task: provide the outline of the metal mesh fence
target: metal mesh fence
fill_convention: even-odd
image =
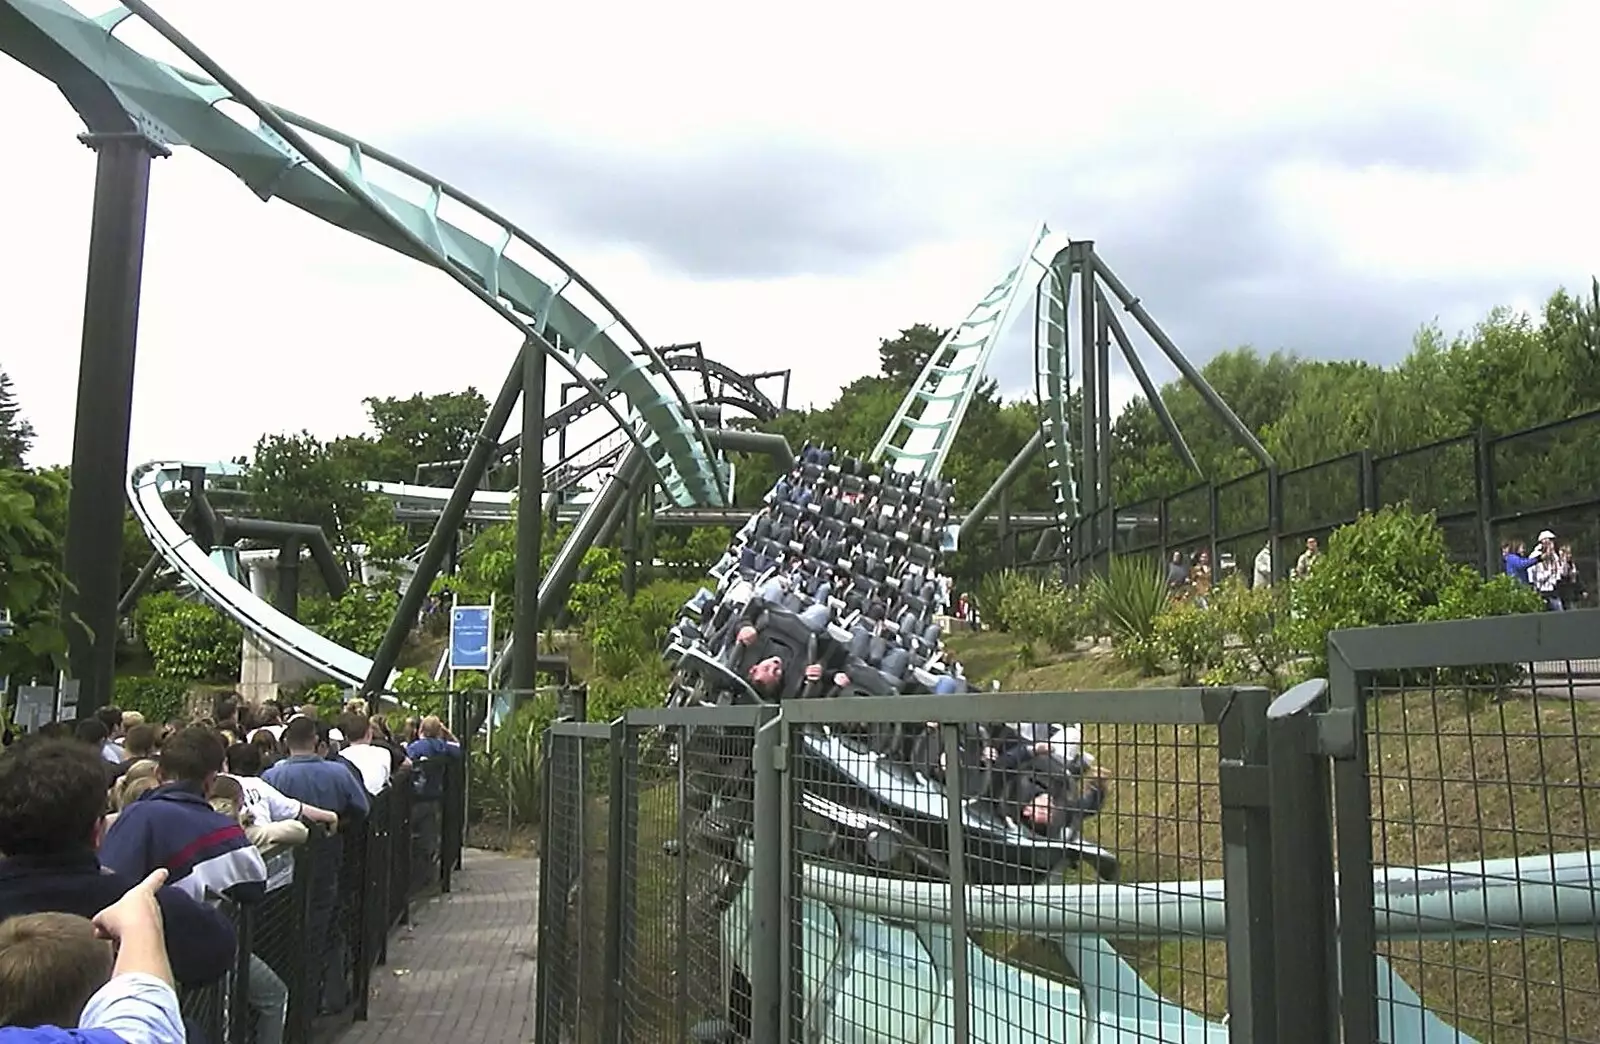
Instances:
[[[1478,507],[1477,440],[1469,435],[1373,460],[1373,468],[1376,499],[1380,505],[1407,502],[1418,511],[1433,511],[1441,515],[1476,511]]]
[[[1228,1010],[1218,732],[1214,724],[1227,702],[1205,707],[1199,689],[1165,693],[1167,706],[1135,693],[1123,708],[1093,694],[1010,694],[1005,697],[909,697],[829,701],[822,707],[785,708],[789,788],[788,1036],[790,1040],[926,1039],[1034,1041],[1219,1039]],[[725,922],[724,937],[743,968],[758,959],[737,931]],[[1054,724],[992,721],[1008,714],[1054,720]],[[1089,714],[1128,721],[1083,722]],[[844,723],[853,713],[876,720]]]
[[[1361,455],[1349,455],[1281,474],[1279,493],[1282,517],[1282,532],[1286,535],[1307,535],[1353,521],[1364,507]]]
[[[707,1032],[710,1023],[727,1017],[726,997],[736,984],[728,980],[722,952],[724,917],[744,886],[747,865],[738,850],[748,842],[751,823],[753,726],[736,723],[631,726],[625,763],[628,824],[623,852],[622,890],[632,928],[624,936],[621,957],[621,1014],[629,1039],[636,1041],[679,1041],[686,1032]]]
[[[546,803],[541,851],[539,1002],[540,1040],[586,1042],[607,1039],[608,1021],[602,1014],[609,1006],[607,941],[616,933],[610,917],[611,806],[610,777],[612,746],[607,725],[559,725],[546,737],[545,756]],[[581,731],[562,734],[566,727]]]
[[[1437,875],[1447,887],[1422,892],[1414,903],[1389,898],[1390,918],[1410,914],[1416,930],[1379,940],[1379,992],[1389,1000],[1386,1022],[1430,1028],[1436,1018],[1479,1041],[1600,1041],[1600,947],[1596,947],[1597,897],[1588,878],[1589,851],[1600,834],[1600,798],[1592,789],[1600,761],[1600,689],[1565,679],[1565,665],[1516,666],[1487,664],[1477,668],[1434,670],[1369,685],[1367,719],[1371,779],[1373,868],[1398,893],[1419,866],[1458,865]],[[1582,859],[1584,883],[1577,889],[1528,886],[1528,879],[1559,877],[1575,856]],[[1576,901],[1585,907],[1577,933],[1556,907]]]
[[[1494,440],[1491,444],[1490,468],[1494,478],[1496,509],[1499,514],[1527,513],[1582,501],[1592,501],[1600,484],[1600,460],[1593,451],[1596,439],[1600,437],[1600,413],[1593,413]]]

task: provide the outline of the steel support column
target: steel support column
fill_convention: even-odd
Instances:
[[[1093,244],[1089,240],[1070,244],[1070,265],[1080,278],[1080,439],[1079,496],[1082,516],[1085,520],[1088,534],[1087,558],[1091,564],[1099,548],[1097,515],[1100,505],[1098,484],[1099,472],[1098,426],[1096,419],[1098,397],[1095,340],[1096,330],[1094,288]],[[1081,549],[1075,548],[1082,558]]]
[[[97,160],[81,347],[65,553],[65,572],[70,585],[62,596],[62,614],[68,637],[71,674],[80,682],[78,713],[85,717],[111,702],[117,633],[125,491],[151,159],[171,154],[163,145],[138,132],[86,134],[79,139],[96,152]]]
[[[522,426],[520,446],[514,589],[515,606],[510,687],[514,692],[531,692],[537,686],[538,638],[540,628],[539,589],[542,578],[542,548],[545,405],[547,358],[540,346],[528,346],[522,354]]]
[[[1106,301],[1103,292],[1097,288],[1096,293],[1100,312],[1112,337],[1116,342],[1123,357],[1132,371],[1178,457],[1201,479],[1206,478],[1162,398],[1159,388],[1150,377],[1115,313]]]
[[[522,393],[525,356],[529,353],[543,353],[551,349],[542,339],[531,338],[525,341],[476,437],[419,561],[414,576],[402,594],[395,614],[373,659],[370,672],[362,687],[363,694],[372,695],[383,690],[431,586],[465,516],[473,494],[487,469],[502,432]]]
[[[1264,467],[1273,467],[1275,462],[1256,436],[1242,421],[1150,315],[1139,300],[1101,260],[1091,255],[1090,260],[1095,273],[1111,294],[1140,325],[1150,338],[1258,462]]]

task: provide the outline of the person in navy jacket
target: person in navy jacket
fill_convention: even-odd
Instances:
[[[96,854],[106,807],[106,774],[98,750],[72,740],[26,738],[0,753],[0,896],[0,920],[16,915],[46,912],[68,913],[91,918],[137,885],[145,874],[128,875],[103,868]],[[157,892],[174,975],[180,984],[199,987],[220,978],[233,965],[237,938],[231,925],[221,913],[168,885]]]

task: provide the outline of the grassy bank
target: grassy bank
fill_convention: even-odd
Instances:
[[[1375,863],[1398,867],[1589,849],[1600,832],[1600,800],[1588,791],[1600,768],[1600,704],[1540,698],[1497,701],[1453,692],[1418,690],[1384,696],[1375,703],[1370,722]],[[1397,972],[1446,1020],[1481,1040],[1600,1038],[1600,954],[1591,938],[1384,944]],[[1120,855],[1126,881],[1222,877],[1222,846],[1214,729],[1172,726],[1089,726],[1084,741],[1114,781],[1111,800],[1086,833]],[[1053,658],[1036,650],[1020,657],[1015,638],[993,633],[951,636],[950,646],[976,679],[999,678],[1006,689],[1030,691],[1171,685],[1173,678],[1141,679],[1098,650]],[[1168,943],[1124,946],[1124,952],[1154,989],[1188,1006],[1219,1017],[1226,1009],[1225,948],[1221,943]],[[1053,966],[1049,947],[1034,941],[1006,941],[1032,962]]]

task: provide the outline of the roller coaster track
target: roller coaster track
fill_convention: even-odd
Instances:
[[[551,357],[630,433],[671,501],[681,506],[723,504],[728,499],[725,480],[698,419],[662,358],[617,309],[573,268],[516,225],[441,179],[350,135],[258,100],[141,0],[131,0],[94,19],[57,0],[0,0],[0,49],[56,82],[88,120],[134,129],[168,145],[189,145],[237,175],[263,200],[277,197],[334,225],[442,270],[492,308],[532,343],[549,345]],[[135,16],[185,54],[204,76],[141,55],[114,34],[119,25]],[[440,213],[443,208],[495,229],[483,240]],[[404,183],[423,199],[419,204],[373,181],[380,171],[386,181]],[[602,371],[600,384],[579,368],[586,360]],[[223,105],[242,107],[249,123],[233,119]],[[625,413],[611,403],[617,393],[626,399]],[[319,150],[308,135],[332,147]]]
[[[1064,537],[1070,532],[1080,511],[1073,467],[1073,450],[1069,406],[1070,384],[1070,358],[1067,321],[1071,282],[1071,271],[1052,260],[1038,285],[1035,301],[1035,384],[1046,463],[1054,493],[1056,521]]]
[[[736,390],[738,395],[712,395],[693,400],[697,403],[728,405],[747,411],[760,420],[770,420],[778,414],[779,408],[756,382],[722,363],[693,354],[675,354],[662,356],[667,369],[677,372],[702,374],[714,380],[723,387]],[[590,392],[548,414],[544,431],[547,437],[590,414],[603,404],[594,392]],[[519,450],[521,437],[519,433],[500,443],[496,451],[496,460]]]
[[[938,477],[971,400],[981,382],[993,350],[1008,325],[1018,300],[1030,288],[1030,278],[1048,267],[1055,251],[1067,241],[1041,224],[1020,261],[991,288],[934,351],[871,454],[873,458],[926,479]]]

